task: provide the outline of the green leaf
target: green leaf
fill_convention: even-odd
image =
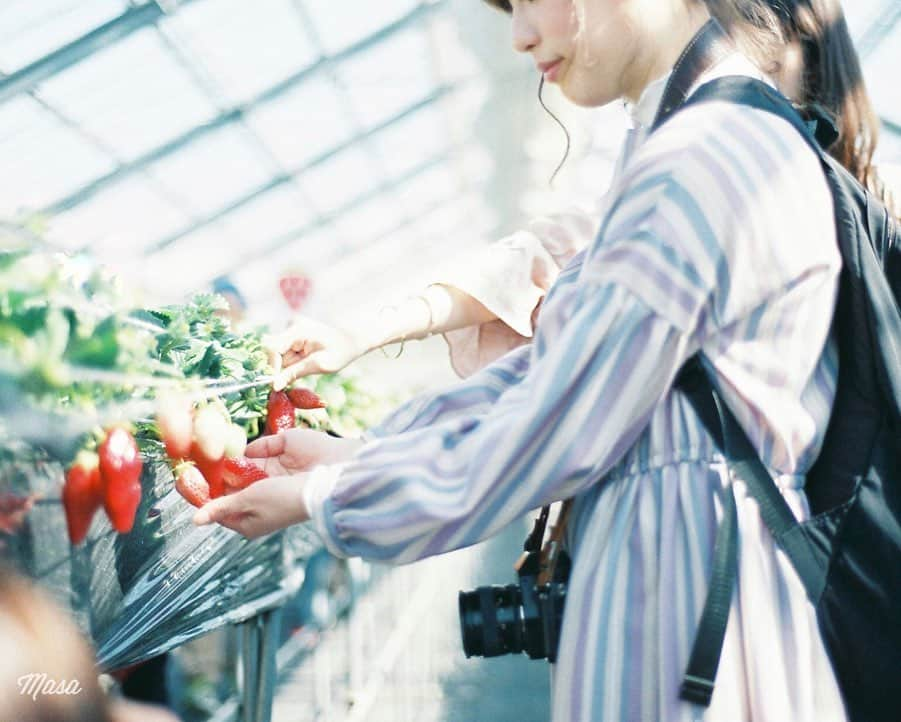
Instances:
[[[114,316],[110,316],[97,325],[93,334],[88,337],[73,335],[66,351],[66,359],[75,364],[103,368],[114,368],[119,354],[119,345],[117,335],[118,325],[117,320]]]
[[[141,309],[136,309],[127,314],[132,318],[160,327],[160,332],[163,332],[171,319],[171,316],[163,312],[153,310]]]

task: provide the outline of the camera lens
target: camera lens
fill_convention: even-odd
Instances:
[[[523,651],[522,637],[523,629],[521,592],[517,585],[481,587],[469,592],[460,592],[458,599],[463,645],[464,651],[467,657],[477,656],[490,657]]]

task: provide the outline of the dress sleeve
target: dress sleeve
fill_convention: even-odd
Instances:
[[[465,267],[451,268],[433,282],[457,288],[476,299],[497,316],[495,320],[445,333],[453,369],[463,379],[512,349],[527,343],[532,334],[537,311],[542,299],[562,268],[592,240],[599,220],[584,211],[573,209],[565,212],[533,220],[526,229],[513,234],[482,249],[476,259],[468,259]]]
[[[530,356],[528,347],[519,347],[481,369],[471,376],[448,388],[422,393],[400,406],[377,425],[368,429],[363,436],[366,441],[394,434],[408,432],[465,415],[476,416],[488,410],[506,390],[518,383],[525,377],[529,367]]]
[[[306,480],[305,498],[315,527],[333,553],[401,564],[475,543],[491,535],[530,509],[572,496],[602,479],[603,475],[637,439],[659,399],[666,393],[683,361],[696,349],[694,342],[621,286],[584,284],[554,304],[566,303],[572,312],[550,349],[537,361],[533,350],[532,368],[520,383],[510,386],[490,407],[370,442],[346,465],[317,468]]]

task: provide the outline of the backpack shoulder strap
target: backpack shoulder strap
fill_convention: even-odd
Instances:
[[[806,121],[785,96],[771,86],[757,79],[745,76],[722,76],[706,83],[688,98],[682,108],[703,102],[718,101],[730,102],[768,112],[782,118],[792,124],[819,158],[824,155],[823,147],[828,147],[837,135],[835,127],[823,113],[815,113],[815,120]]]
[[[856,343],[866,342],[855,355],[860,359],[858,376],[874,376],[878,383],[878,394],[885,400],[893,418],[901,425],[901,259],[901,241],[897,240],[898,226],[884,207],[859,184],[855,178],[824,150],[836,137],[835,128],[823,114],[814,112],[816,120],[806,121],[780,92],[761,81],[746,76],[725,76],[706,83],[687,99],[683,107],[703,102],[720,101],[736,103],[772,113],[791,124],[820,159],[834,201],[838,242],[845,270],[845,290],[840,295],[839,315],[849,316],[846,330]]]

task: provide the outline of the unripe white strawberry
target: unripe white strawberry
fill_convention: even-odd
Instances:
[[[226,438],[225,449],[225,457],[233,459],[243,456],[247,443],[247,436],[243,427],[237,424],[230,424]]]
[[[160,395],[157,404],[156,422],[168,456],[175,460],[186,458],[190,452],[193,428],[193,414],[190,401],[185,397],[172,394]]]
[[[218,409],[210,405],[200,408],[195,415],[193,429],[194,439],[201,453],[210,461],[216,461],[223,458],[230,425]]]

